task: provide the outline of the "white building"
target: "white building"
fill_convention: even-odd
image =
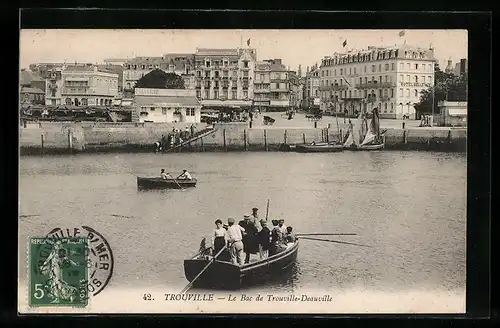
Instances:
[[[366,50],[356,51],[350,51],[346,53],[336,53],[323,59],[320,68],[320,81],[321,109],[347,113],[351,115],[361,111],[369,111],[373,108],[378,107],[381,118],[401,118],[405,115],[415,119],[415,110],[414,105],[420,101],[421,91],[433,85],[434,81],[434,49],[426,49],[405,45],[390,47],[370,47]]]
[[[201,123],[201,104],[196,98],[195,90],[183,89],[162,89],[140,88],[135,88],[135,106],[140,122],[165,122],[170,123],[174,122],[197,123]]]
[[[207,107],[230,107],[234,106],[247,107],[251,106],[254,95],[254,80],[255,64],[257,55],[255,49],[210,49],[200,48],[196,50],[195,58],[196,62],[196,72],[195,83],[196,95],[203,105]]]
[[[321,102],[319,86],[320,86],[320,69],[315,64],[311,69],[306,72],[304,91],[304,99],[303,104],[305,108],[319,108]]]
[[[118,74],[101,71],[97,66],[85,65],[76,65],[74,66],[67,66],[61,73],[61,82],[62,86],[61,95],[63,105],[84,106],[111,106],[112,102],[118,95]]]
[[[271,63],[267,62],[256,62],[255,68],[254,89],[254,106],[262,112],[266,112],[270,104],[270,83]]]

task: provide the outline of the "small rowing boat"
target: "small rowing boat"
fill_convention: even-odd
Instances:
[[[180,189],[190,187],[195,187],[197,183],[197,180],[193,178],[192,180],[176,179],[163,179],[160,177],[137,177],[137,187],[140,189]]]
[[[304,153],[309,152],[339,152],[343,151],[344,147],[343,144],[333,143],[327,143],[323,142],[321,143],[299,144],[298,143],[295,147],[295,151],[298,152]]]
[[[234,290],[246,286],[265,280],[266,277],[282,275],[284,269],[291,267],[296,260],[299,246],[299,241],[297,240],[293,243],[289,243],[286,249],[263,260],[260,260],[239,266],[231,263],[227,258],[223,260],[218,258],[209,265],[212,260],[212,256],[197,255],[190,259],[184,260],[184,268],[185,276],[190,283],[205,269],[207,269],[194,281],[193,286],[199,288],[230,289]]]

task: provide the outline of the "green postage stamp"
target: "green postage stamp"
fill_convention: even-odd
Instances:
[[[88,239],[85,237],[73,237],[57,239],[49,237],[36,237],[30,238],[29,251],[29,303],[31,307],[44,306],[51,306],[58,307],[62,306],[83,307],[87,306],[88,302]]]

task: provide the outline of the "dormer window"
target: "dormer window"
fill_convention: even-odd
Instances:
[[[210,64],[210,59],[206,58],[205,61],[205,67],[210,67],[211,65],[210,66],[211,62]]]
[[[229,59],[225,58],[223,60],[223,66],[226,67],[228,66],[228,60]]]
[[[133,68],[136,69],[137,69],[137,65],[133,65]]]
[[[146,66],[145,65],[141,65],[141,68],[144,69],[145,69]]]
[[[243,66],[244,68],[248,68],[249,67],[248,64],[249,64],[248,61],[243,61]]]

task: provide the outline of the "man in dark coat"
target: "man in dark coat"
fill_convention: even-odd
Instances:
[[[270,239],[271,233],[268,227],[267,226],[267,221],[263,219],[260,222],[262,229],[258,232],[259,246],[259,250],[260,258],[261,260],[267,258],[269,254],[270,243]]]
[[[250,215],[244,215],[244,219],[239,222],[239,225],[244,228],[246,233],[243,237],[244,252],[246,252],[245,263],[249,263],[250,259],[250,254],[257,254],[258,250],[258,244],[257,229],[254,224],[250,220]]]

